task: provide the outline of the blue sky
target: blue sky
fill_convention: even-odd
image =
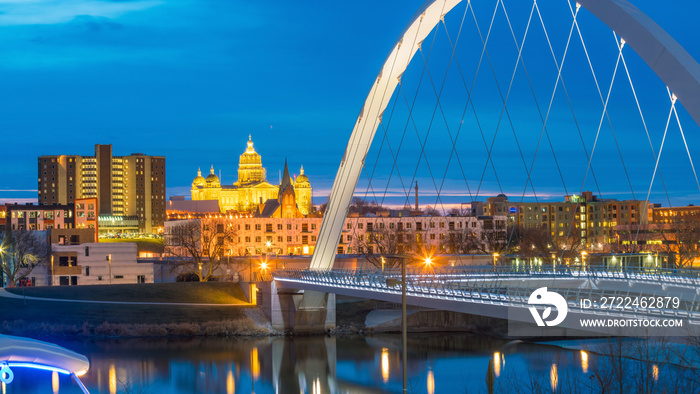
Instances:
[[[143,153],[167,156],[167,194],[186,194],[198,167],[222,169],[222,182],[234,183],[238,158],[250,133],[274,184],[286,157],[294,174],[302,163],[319,199],[329,190],[347,140],[371,84],[397,35],[423,1],[288,2],[209,1],[0,0],[0,122],[5,148],[0,158],[0,201],[36,198],[36,156],[54,154],[91,154],[95,143],[112,143],[115,154]],[[646,0],[633,2],[654,19],[698,59],[700,46],[694,31],[700,5],[688,1],[664,2]],[[493,154],[500,164],[496,169],[502,184],[499,188],[492,172],[486,171],[480,195],[486,197],[501,190],[519,198],[524,186],[523,165],[511,140],[503,139],[511,129],[502,129]],[[697,188],[688,176],[686,150],[677,144],[660,163],[667,170],[672,203],[700,202]],[[471,200],[453,162],[446,172],[439,161],[450,151],[443,141],[428,144],[430,158],[435,157],[435,177],[448,179],[442,190],[450,202]],[[540,127],[528,106],[529,89],[520,73],[508,109],[534,132],[535,139],[523,137],[526,160],[529,164]],[[532,173],[539,196],[552,199],[565,193],[544,152],[541,165]],[[478,184],[484,163],[468,150],[481,142],[476,133],[459,140],[470,189]],[[636,162],[643,144],[624,153],[629,168],[643,167],[639,174],[631,174],[634,192],[643,197],[648,189],[649,163]],[[591,143],[600,113],[600,101],[581,92],[581,117],[591,120],[585,143]],[[425,167],[407,159],[404,172],[409,179],[417,166],[417,178],[427,194],[437,189]],[[458,121],[463,101],[454,82],[443,100],[453,122]],[[551,128],[572,128],[563,96],[552,107]],[[554,149],[562,164],[577,151],[578,135],[566,134]],[[627,196],[631,189],[618,176],[600,180],[603,194]],[[648,101],[650,122],[655,121],[656,137],[661,136],[668,106]],[[578,75],[587,72],[578,53],[563,76],[573,89],[578,83]],[[571,159],[571,180],[565,174],[568,192],[581,190],[581,159]],[[493,134],[500,106],[481,106],[479,118]],[[571,21],[542,12],[551,22],[552,35],[567,34]],[[398,180],[377,176],[379,188],[400,196],[403,190]],[[549,54],[541,47],[523,56],[538,82],[536,57]],[[608,85],[615,57],[601,62],[601,85]],[[580,24],[590,37],[613,34],[594,23]],[[622,83],[619,113],[634,115]],[[602,130],[600,158],[616,153]],[[495,91],[485,78],[480,102],[493,101]],[[493,45],[506,45],[511,38],[504,29],[494,32]],[[681,108],[681,119],[687,134],[697,134],[697,128]],[[367,160],[388,172],[392,165],[371,152]],[[474,7],[484,18],[496,2],[485,0]],[[426,100],[422,108],[424,122],[432,111],[430,94],[420,96]],[[422,64],[415,62],[407,73],[418,80]],[[640,87],[654,78],[648,72],[638,71]],[[512,65],[512,53],[504,56],[503,76]],[[545,105],[551,88],[542,87],[538,94]],[[435,79],[446,62],[436,56]],[[444,38],[438,33],[436,48],[446,51]],[[420,152],[407,145],[405,151],[410,159]],[[447,25],[456,26],[462,15],[455,13]],[[603,160],[598,173],[613,172]],[[653,195],[666,202],[655,182]],[[367,191],[367,182],[361,180],[357,191]],[[524,22],[514,22],[516,31],[523,32]],[[399,135],[404,121],[397,119],[395,124]],[[686,135],[691,146],[700,139]],[[470,57],[463,54],[465,70]],[[594,188],[589,179],[583,189]],[[624,137],[624,122],[618,132]],[[658,80],[648,86],[659,88]],[[547,75],[540,81],[547,87]],[[630,52],[629,63],[636,63]]]

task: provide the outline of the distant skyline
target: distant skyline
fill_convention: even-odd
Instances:
[[[315,203],[321,204],[328,193],[353,126],[374,78],[399,32],[424,1],[357,1],[346,3],[276,1],[260,3],[237,1],[84,0],[23,2],[0,0],[0,82],[0,128],[4,137],[5,152],[0,157],[0,202],[14,201],[25,202],[36,201],[36,157],[43,155],[66,154],[93,155],[95,144],[112,144],[115,156],[139,152],[167,157],[167,195],[187,195],[198,167],[206,176],[212,164],[226,185],[235,182],[238,159],[250,133],[272,183],[276,183],[286,157],[294,175],[302,164],[314,188]],[[700,58],[695,22],[700,3],[644,1],[631,1],[663,27],[696,59]],[[673,205],[700,203],[700,193],[686,171],[662,160],[662,168],[668,168],[669,185],[693,184],[670,192]],[[564,194],[554,172],[551,179],[537,174],[535,186],[541,199],[559,200]],[[446,205],[471,201],[456,175],[443,189]],[[523,192],[521,173],[498,169],[510,198],[517,201]],[[619,182],[601,181],[603,197],[628,198],[629,188],[623,177]],[[434,205],[435,188],[422,172],[416,178],[421,186],[421,204]],[[514,148],[493,151],[497,159],[522,171],[522,163]],[[387,186],[388,205],[403,205],[402,188],[393,183]],[[501,192],[487,172],[479,200]],[[681,167],[687,164],[685,150],[669,144],[667,160],[676,159]],[[570,122],[564,119],[567,107],[553,107],[552,129]],[[690,147],[700,146],[697,125],[688,126],[687,136]],[[646,197],[648,182],[632,177],[637,198]],[[477,184],[484,164],[475,159],[469,181]],[[434,157],[449,153],[449,147],[436,143],[429,147]],[[651,201],[668,205],[655,183]],[[582,184],[577,179],[567,183],[571,192],[578,193]],[[665,120],[668,108],[664,108],[649,121]],[[485,0],[477,7],[492,8],[496,1]],[[596,123],[599,109],[591,109],[589,117]],[[572,154],[565,150],[556,153],[563,161]],[[367,188],[361,179],[357,192],[364,195]],[[566,34],[570,20],[558,24]],[[525,92],[527,85],[517,85],[516,92]],[[498,110],[484,123],[495,122]],[[513,110],[517,117],[517,97],[513,98]],[[587,179],[584,190],[594,189]],[[637,140],[641,151],[647,141]],[[681,108],[681,118],[690,119]],[[551,164],[543,164],[551,172]]]

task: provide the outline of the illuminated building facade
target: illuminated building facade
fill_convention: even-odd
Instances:
[[[27,204],[6,204],[0,207],[0,230],[31,230],[42,231],[54,229],[94,229],[93,232],[96,236],[98,229],[97,215],[98,207],[97,198],[87,198],[85,199],[76,199],[74,203],[68,204],[41,205]]]
[[[429,249],[437,253],[450,253],[446,246],[452,234],[465,233],[469,232],[479,239],[485,230],[494,229],[500,233],[505,243],[505,217],[444,217],[416,216],[360,217],[356,215],[345,219],[342,234],[337,251],[338,254],[378,253],[379,248],[373,245],[374,241],[364,242],[372,233],[382,235],[392,233],[400,234],[405,240],[405,245],[410,245],[405,252],[417,252],[415,248]],[[224,240],[226,254],[232,257],[239,256],[268,254],[289,255],[311,255],[314,251],[322,220],[320,217],[287,218],[283,217],[246,217],[232,218],[224,214],[216,218],[188,219],[196,220],[202,225],[223,219],[223,227],[232,226],[236,234]],[[165,242],[168,243],[168,235],[171,228],[187,222],[187,220],[173,220],[165,222]]]
[[[162,226],[166,216],[165,205],[165,158],[160,156],[148,156],[141,153],[134,153],[128,156],[112,156],[112,145],[99,145],[95,146],[95,156],[60,155],[50,156],[42,156],[38,158],[38,200],[40,205],[73,204],[77,199],[96,198],[99,204],[99,215],[116,216],[134,216],[138,218],[138,231],[144,233],[152,233]]]
[[[621,225],[647,224],[652,206],[642,200],[630,200],[598,199],[590,190],[578,195],[565,196],[565,201],[553,202],[510,202],[504,194],[489,198],[483,212],[488,215],[502,215],[507,216],[510,225],[525,228],[540,228],[549,230],[552,238],[575,236],[579,236],[590,246],[599,246],[616,241],[615,227]]]
[[[220,213],[232,212],[252,212],[264,205],[270,200],[278,200],[281,190],[281,186],[270,184],[266,178],[266,170],[262,165],[261,155],[255,151],[250,135],[246,150],[239,158],[238,180],[231,185],[222,185],[212,165],[209,175],[204,179],[200,169],[192,184],[191,197],[192,201],[211,200],[218,201]],[[308,178],[305,174],[302,166],[299,175],[292,181],[285,162],[285,176],[283,183],[287,182],[291,185],[295,203],[302,215],[308,215],[311,211],[311,199],[312,189]]]

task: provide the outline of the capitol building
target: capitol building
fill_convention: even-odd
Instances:
[[[250,135],[245,152],[239,157],[238,180],[231,185],[222,185],[212,165],[209,175],[204,179],[200,170],[192,182],[191,197],[192,201],[203,200],[217,200],[221,212],[251,212],[258,216],[277,217],[302,217],[308,215],[311,210],[311,203],[312,189],[308,178],[305,174],[302,165],[299,175],[292,180],[289,174],[286,161],[281,185],[273,185],[266,180],[266,170],[262,165],[261,155],[255,151]]]

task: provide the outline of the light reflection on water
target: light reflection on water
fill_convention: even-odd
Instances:
[[[401,340],[399,335],[377,335],[372,337],[335,338],[325,337],[264,338],[258,339],[234,338],[146,339],[64,342],[59,344],[88,356],[91,364],[89,372],[81,378],[91,393],[149,392],[163,394],[198,393],[385,393],[402,392]],[[529,391],[523,383],[538,380],[541,388],[564,393],[572,384],[571,377],[582,377],[588,382],[593,354],[580,350],[565,350],[550,346],[505,341],[463,334],[426,334],[409,336],[409,391],[418,393],[469,392],[508,392],[510,387]],[[24,393],[29,394],[50,392],[79,393],[77,387],[63,375],[53,380],[50,373],[16,371],[16,380],[6,388],[6,394]],[[650,363],[648,374],[655,381],[668,371]]]

